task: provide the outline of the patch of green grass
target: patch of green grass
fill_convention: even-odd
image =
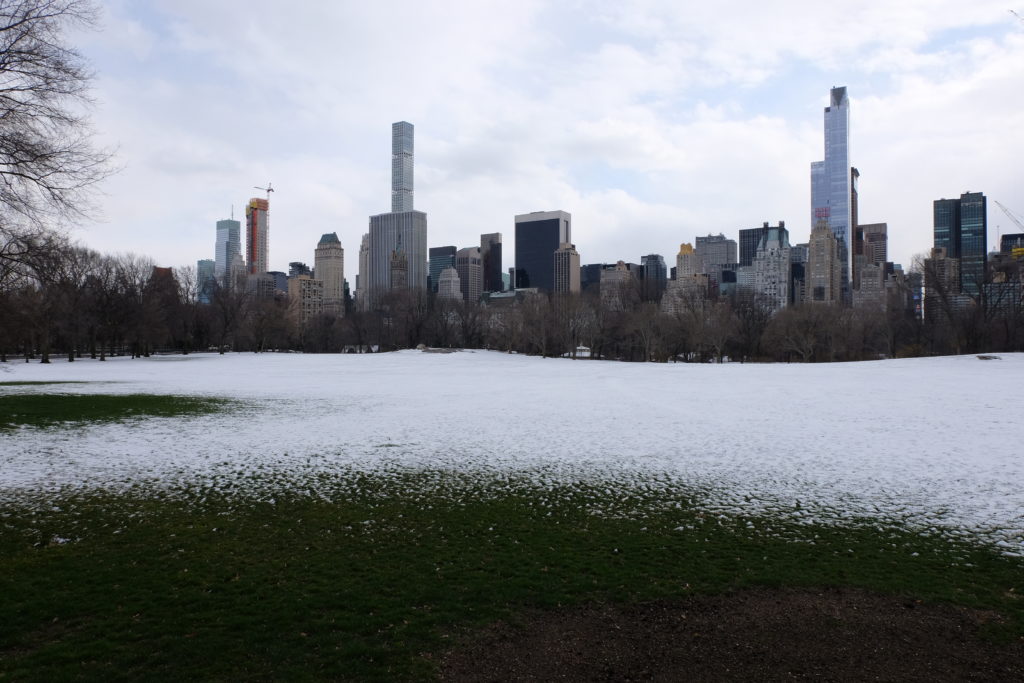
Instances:
[[[1014,597],[1024,591],[1024,563],[979,546],[877,525],[869,520],[841,527],[807,524],[771,517],[710,515],[693,503],[693,491],[608,492],[606,486],[576,483],[544,488],[523,481],[464,481],[443,490],[422,483],[436,474],[374,476],[352,473],[274,492],[274,500],[223,494],[210,488],[142,493],[71,493],[36,508],[0,503],[0,677],[14,680],[117,679],[429,680],[438,656],[467,628],[501,618],[512,619],[525,608],[549,608],[591,601],[636,601],[732,591],[753,586],[847,586],[1001,611],[1008,620],[993,637],[1014,638],[1024,635],[1024,606]]]
[[[215,398],[145,394],[14,394],[0,396],[0,430],[10,429],[21,426],[45,427],[67,423],[108,422],[143,417],[167,417],[197,415],[216,412],[225,408],[230,401]]]

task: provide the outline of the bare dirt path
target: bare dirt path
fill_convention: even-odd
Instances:
[[[999,620],[998,614],[877,595],[853,589],[758,589],[728,595],[632,605],[603,605],[524,614],[516,624],[497,623],[477,633],[467,634],[442,662],[443,681],[758,681],[818,680],[832,681],[1024,681],[1024,643],[998,645],[979,637],[986,623]]]

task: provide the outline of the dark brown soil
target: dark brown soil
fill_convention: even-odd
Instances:
[[[444,656],[440,673],[443,681],[772,681],[811,679],[829,681],[1024,681],[1024,643],[1000,645],[982,639],[979,633],[986,623],[1000,620],[997,614],[878,595],[851,589],[804,590],[788,589],[777,590],[759,589],[722,596],[631,605],[605,605],[527,613],[514,625],[501,622],[461,638],[461,644]]]

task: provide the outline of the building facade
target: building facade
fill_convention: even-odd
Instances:
[[[762,239],[755,256],[753,264],[754,274],[754,293],[765,300],[773,310],[780,310],[789,304],[789,287],[791,267],[790,245],[786,228],[780,225],[769,229]]]
[[[819,220],[825,220],[835,237],[840,264],[841,298],[844,302],[850,301],[853,224],[852,205],[854,193],[853,183],[854,175],[850,152],[850,112],[849,101],[846,87],[833,87],[830,92],[830,105],[824,109],[824,160],[811,163],[811,225],[815,226]]]
[[[427,214],[413,209],[413,125],[405,121],[392,124],[392,212],[373,216],[369,220],[366,283],[367,297],[362,305],[372,307],[376,305],[382,296],[392,289],[426,290],[428,278]]]
[[[569,243],[563,243],[555,252],[553,256],[554,284],[553,291],[565,293],[579,293],[581,289],[581,273],[580,256],[574,245]]]
[[[983,193],[966,192],[958,199],[941,199],[933,201],[933,225],[934,249],[945,249],[945,258],[959,260],[957,289],[969,295],[978,294],[985,277],[987,257],[987,199]]]
[[[650,254],[641,257],[641,271],[642,275],[641,286],[641,295],[643,300],[657,302],[661,300],[667,285],[667,268],[664,258],[659,254]]]
[[[482,234],[480,240],[480,249],[483,265],[483,290],[491,292],[500,292],[504,290],[504,283],[502,263],[502,233],[494,233]]]
[[[414,126],[410,123],[402,121],[392,124],[392,213],[401,213],[413,210],[414,154]]]
[[[314,272],[317,279],[323,282],[323,302],[324,312],[329,315],[344,316],[344,251],[336,233],[323,234],[315,250],[315,259]]]
[[[468,247],[460,250],[456,253],[455,266],[459,279],[462,296],[463,300],[474,303],[478,302],[483,291],[483,262],[480,247]]]
[[[246,206],[246,234],[247,238],[246,253],[246,266],[249,274],[260,274],[268,271],[269,249],[269,200],[260,198],[252,198]]]
[[[737,262],[737,244],[735,240],[725,237],[722,233],[716,235],[699,236],[695,238],[695,250],[700,267],[700,273],[711,274],[714,270],[713,265],[732,264]]]
[[[571,216],[568,212],[557,210],[528,213],[515,216],[515,277],[514,288],[535,288],[542,291],[550,292],[554,290],[554,253],[562,244],[571,243]]]
[[[428,276],[431,290],[435,292],[439,291],[440,274],[447,268],[455,266],[455,260],[458,249],[454,246],[430,247],[428,251],[429,259],[429,272]]]
[[[225,278],[230,276],[235,264],[242,261],[241,244],[241,222],[232,219],[217,220],[216,227],[215,258],[214,275],[219,283],[225,284]]]
[[[437,295],[439,299],[451,301],[459,301],[463,300],[463,296],[460,279],[457,270],[452,266],[448,266],[441,271],[438,276],[438,286]]]
[[[806,303],[819,304],[838,304],[841,300],[841,284],[840,265],[838,253],[838,242],[834,234],[824,219],[819,219],[811,234],[807,252],[807,261],[805,269]]]

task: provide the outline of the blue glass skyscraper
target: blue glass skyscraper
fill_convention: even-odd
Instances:
[[[852,253],[852,178],[849,137],[849,103],[846,87],[832,87],[830,94],[830,105],[824,109],[824,160],[811,163],[811,226],[815,225],[818,220],[826,220],[837,240],[843,302],[850,302],[850,292]]]

